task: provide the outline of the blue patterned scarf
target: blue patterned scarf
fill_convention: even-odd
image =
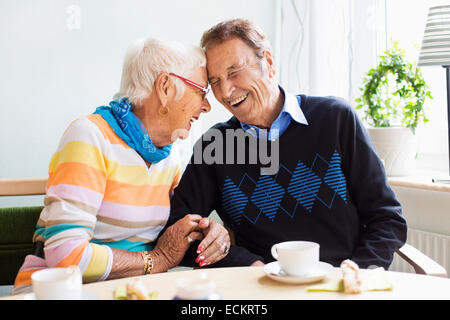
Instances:
[[[157,163],[170,155],[171,145],[168,145],[161,148],[156,148],[152,142],[145,128],[140,120],[133,114],[131,105],[127,98],[125,97],[118,101],[112,100],[108,106],[100,106],[95,110],[94,114],[100,114],[108,123],[117,135],[128,145],[135,150],[147,161],[151,163]]]

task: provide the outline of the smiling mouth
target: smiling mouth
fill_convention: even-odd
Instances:
[[[192,116],[190,120],[190,124],[194,123],[197,119],[198,120],[199,117],[197,116]]]
[[[243,101],[245,101],[248,96],[248,93],[242,96],[237,98],[230,102],[230,104],[232,107],[236,107],[240,105]]]

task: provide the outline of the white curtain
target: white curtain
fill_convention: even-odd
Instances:
[[[294,94],[303,93],[311,95],[332,95],[342,97],[353,104],[355,98],[360,95],[359,88],[365,73],[376,64],[376,56],[385,49],[384,13],[386,0],[279,0],[278,34],[276,46],[278,57],[280,83]]]

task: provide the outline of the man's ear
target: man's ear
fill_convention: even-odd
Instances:
[[[174,84],[168,73],[165,72],[161,72],[157,77],[154,84],[154,89],[157,96],[160,101],[161,106],[167,106],[168,102],[172,99],[174,94],[175,94],[175,89]]]
[[[263,53],[263,58],[266,64],[266,70],[268,73],[270,78],[272,78],[274,77],[276,73],[275,62],[271,52],[269,50],[265,50]]]

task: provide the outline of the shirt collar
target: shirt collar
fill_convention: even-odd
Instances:
[[[301,102],[300,98],[292,94],[285,90],[280,86],[279,86],[281,91],[284,93],[285,99],[285,100],[281,113],[285,112],[289,114],[292,118],[295,121],[301,124],[308,125],[308,123],[305,117],[303,112],[302,112],[300,104]]]
[[[274,123],[281,117],[282,117],[284,113],[288,114],[293,120],[301,124],[308,125],[308,123],[301,109],[300,105],[301,101],[300,98],[283,89],[283,88],[280,84],[279,87],[285,98],[283,106],[281,111]],[[255,127],[242,122],[240,122],[242,128],[245,130],[249,129],[251,127]]]

